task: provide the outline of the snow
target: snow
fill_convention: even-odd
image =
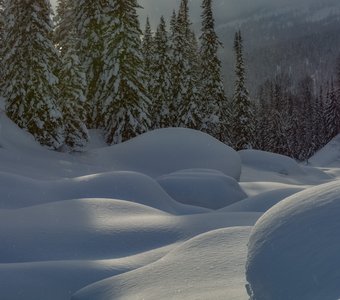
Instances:
[[[154,178],[180,170],[197,168],[217,170],[237,180],[239,179],[241,171],[241,161],[236,151],[215,139],[207,134],[190,129],[180,128],[166,128],[152,131],[137,137],[129,141],[112,147],[102,148],[90,153],[99,158],[97,163],[105,165],[110,164],[117,170],[127,170],[141,172]]]
[[[85,152],[79,153],[63,153],[50,151],[38,145],[28,133],[20,129],[0,111],[0,281],[1,299],[11,300],[148,299],[212,299],[247,300],[245,267],[248,255],[247,278],[256,293],[259,281],[272,289],[273,293],[284,284],[284,291],[296,292],[295,299],[338,299],[339,260],[338,222],[340,165],[336,155],[337,143],[335,139],[314,157],[307,166],[285,157],[253,150],[237,152],[204,133],[182,128],[162,129],[147,133],[120,145],[105,146],[102,131],[90,130],[91,139]],[[308,291],[308,298],[302,298],[295,284],[301,281],[301,290]],[[314,285],[307,280],[312,273]],[[270,299],[281,300],[275,296]]]
[[[250,231],[249,227],[242,228],[234,228],[222,229],[197,236],[176,248],[156,262],[140,269],[101,281],[85,288],[75,294],[72,300],[93,300],[116,299],[148,299],[152,300],[165,299],[190,299],[194,300],[217,299],[224,299],[228,294],[228,300],[247,299],[244,287],[243,264],[246,254],[246,249],[245,245]]]
[[[278,189],[271,191],[264,192],[237,202],[224,208],[220,209],[220,211],[227,212],[243,212],[247,211],[252,212],[265,212],[278,203],[284,199],[302,190],[302,188],[294,187],[296,188],[290,188]]]
[[[298,164],[294,159],[278,154],[255,150],[243,150],[238,152],[242,160],[244,173],[242,175],[242,181],[252,181],[255,176],[258,181],[275,182],[299,185],[313,185],[322,183],[332,179],[332,177],[321,170]]]
[[[181,203],[214,209],[221,208],[248,197],[241,188],[236,180],[216,170],[200,169],[191,169],[189,170],[183,170],[159,177],[157,180],[163,188],[172,198]]]
[[[247,274],[247,279],[251,286],[255,299],[299,299],[303,300],[332,299],[340,299],[340,287],[339,283],[340,273],[340,262],[339,258],[340,246],[339,232],[340,228],[340,182],[336,181],[308,189],[290,197],[276,205],[262,216],[253,229],[248,246],[248,257],[246,270]]]
[[[316,153],[309,161],[314,166],[324,166],[322,167],[331,166],[339,166],[340,156],[340,135],[338,135],[332,140],[323,148]]]

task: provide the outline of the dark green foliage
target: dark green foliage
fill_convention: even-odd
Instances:
[[[106,9],[109,7],[107,1],[97,1],[79,0],[74,6],[72,15],[74,19],[76,30],[76,34],[79,39],[78,50],[78,55],[86,73],[87,87],[85,94],[86,100],[85,107],[87,114],[87,126],[90,128],[101,128],[104,124],[102,113],[102,109],[101,96],[103,89],[104,50],[106,42],[104,38],[107,26]]]
[[[212,10],[212,0],[203,0],[202,5],[202,33],[200,37],[200,67],[199,71],[200,93],[200,114],[203,120],[203,130],[227,143],[231,140],[229,138],[230,132],[230,111],[225,94],[221,72],[221,62],[218,56],[218,51],[221,46],[220,42],[215,31],[215,23]]]
[[[147,94],[140,36],[141,32],[136,11],[139,7],[136,0],[118,0],[111,1],[107,15],[112,23],[109,24],[106,36],[108,42],[105,54],[105,84],[103,98],[103,110],[104,122],[107,142],[110,144],[125,141],[148,130],[150,124],[148,108],[150,100]]]
[[[63,143],[63,127],[62,116],[57,103],[58,95],[58,79],[54,70],[55,65],[60,64],[58,54],[51,40],[52,33],[51,10],[49,1],[45,0],[30,1],[26,0],[8,0],[5,6],[5,21],[4,56],[1,64],[3,77],[1,87],[2,95],[6,102],[6,113],[16,124],[30,132],[40,143],[54,149],[59,148]]]
[[[236,59],[236,63],[235,72],[236,76],[235,89],[233,103],[233,124],[232,128],[233,134],[233,144],[234,148],[238,150],[252,148],[254,145],[254,122],[253,109],[250,100],[248,91],[245,85],[245,69],[243,57],[243,48],[242,41],[241,32],[237,32],[235,35],[234,44],[234,48]]]

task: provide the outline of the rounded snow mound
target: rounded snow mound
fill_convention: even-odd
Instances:
[[[198,168],[219,170],[226,175],[238,180],[241,172],[241,161],[237,152],[209,135],[195,130],[183,128],[166,128],[156,130],[146,133],[126,142],[106,148],[94,150],[90,152],[106,165],[110,163],[115,170],[127,170],[140,172],[155,178],[156,177],[174,172],[180,170]]]
[[[186,170],[183,170],[159,177],[157,180],[163,188],[172,198],[181,203],[191,205],[203,207],[211,209],[218,209],[226,206],[246,198],[247,196],[235,179],[228,176],[219,171],[204,169],[190,169]]]
[[[262,216],[256,224],[252,232],[248,246],[248,258],[246,268],[246,274],[249,285],[248,289],[253,299],[270,300],[285,300],[289,299],[310,300],[332,300],[340,298],[340,233],[340,182],[338,181],[305,190],[290,197],[275,206]]]
[[[278,173],[282,175],[304,175],[303,167],[302,169],[295,160],[286,156],[274,153],[267,152],[258,150],[242,150],[238,152],[241,158],[243,164],[257,169],[262,170]]]
[[[266,211],[284,199],[302,190],[302,188],[289,188],[279,189],[271,191],[267,191],[251,197],[249,197],[243,200],[230,205],[226,207],[221,209],[220,211],[227,212],[264,212]]]
[[[26,207],[45,203],[84,198],[105,198],[125,200],[141,204],[174,214],[190,214],[206,212],[207,210],[182,204],[175,201],[169,196],[155,180],[146,175],[135,172],[123,172],[113,172],[83,176],[70,179],[55,180],[47,181],[37,180],[15,175],[0,172],[0,194],[3,195],[0,200],[0,209],[10,209]]]
[[[250,227],[235,227],[211,231],[195,237],[176,248],[161,259],[154,263],[132,271],[97,282],[82,289],[73,295],[72,300],[140,299],[156,300],[175,299],[201,300],[212,299],[223,299],[234,300],[245,299],[243,262],[246,258],[246,243],[249,237]]]

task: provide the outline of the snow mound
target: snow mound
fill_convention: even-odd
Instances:
[[[3,195],[0,200],[0,209],[9,209],[26,207],[39,204],[64,200],[86,198],[106,198],[126,200],[138,203],[164,211],[175,214],[189,214],[206,212],[207,210],[201,208],[191,207],[174,201],[160,186],[155,180],[145,175],[134,172],[115,172],[100,174],[89,175],[75,178],[50,181],[35,180],[15,175],[0,172],[0,194]]]
[[[215,139],[207,134],[190,129],[182,128],[166,128],[152,131],[141,135],[124,143],[101,149],[90,151],[105,165],[110,164],[116,170],[135,171],[143,173],[155,178],[156,177],[184,169],[189,169],[198,168],[219,170],[226,175],[238,180],[241,172],[241,161],[236,151]]]
[[[305,190],[290,197],[276,205],[261,217],[253,229],[248,246],[248,258],[246,268],[247,279],[253,292],[253,299],[270,300],[285,300],[289,299],[310,300],[332,300],[340,298],[340,255],[340,182],[337,181]]]
[[[219,210],[225,212],[247,211],[258,212],[264,212],[284,199],[304,189],[300,188],[287,188],[285,189],[281,189],[270,191],[268,191],[235,203]]]
[[[172,198],[181,203],[213,209],[218,209],[243,199],[247,197],[247,196],[241,188],[236,180],[226,175],[219,171],[203,169],[191,169],[189,170],[183,170],[159,177],[157,180],[162,187]]]
[[[340,165],[340,135],[338,135],[333,139],[325,146],[320,150],[312,157],[309,160],[312,165],[317,166],[323,167],[328,166],[332,166],[339,167]]]
[[[278,154],[257,150],[242,150],[238,152],[241,158],[242,163],[255,168],[259,170],[263,170],[278,173],[282,175],[304,175],[304,171],[298,164],[295,160],[286,156]]]
[[[24,130],[20,128],[13,122],[8,118],[5,112],[0,110],[0,148],[23,151],[21,150],[27,150],[27,148],[35,150],[44,150],[35,140],[33,136]]]
[[[65,260],[83,260],[106,259],[125,257],[158,248],[189,239],[198,234],[223,227],[254,225],[260,214],[250,213],[222,213],[176,216],[139,204],[126,201],[107,199],[76,199],[56,202],[13,210],[0,210],[0,263],[14,263]]]
[[[243,166],[242,175],[242,181],[253,181],[253,179],[257,177],[257,181],[280,182],[299,184],[319,184],[331,179],[332,177],[320,170],[315,168],[303,166],[302,164],[298,164],[295,160],[289,157],[278,154],[256,150],[242,150],[238,152],[241,158]]]
[[[154,262],[160,259],[176,246],[176,244],[132,256],[114,259],[102,260],[73,260],[57,261],[35,262],[22,263],[0,264],[0,283],[1,299],[12,300],[70,300],[71,295],[80,289],[90,284],[104,279],[113,276],[134,270]]]
[[[245,280],[243,266],[246,256],[246,245],[250,231],[249,227],[233,228],[216,230],[193,238],[172,251],[157,262],[136,270],[98,282],[79,291],[73,296],[71,300],[138,299],[158,300],[175,299],[202,300],[225,299],[226,295],[228,300],[235,300],[246,299],[246,293],[244,289]]]

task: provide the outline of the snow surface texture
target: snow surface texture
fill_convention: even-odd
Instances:
[[[290,195],[340,175],[336,168],[329,168],[324,172],[317,168],[302,166],[287,158],[254,151],[249,151],[238,153],[207,135],[193,130],[174,128],[154,131],[117,146],[105,147],[101,132],[92,130],[88,150],[82,153],[60,153],[46,150],[37,144],[31,136],[14,125],[4,114],[0,113],[0,299],[10,300],[147,299],[209,299],[247,300],[245,269],[248,239],[252,227],[265,211]],[[327,267],[326,262],[321,262],[324,271]]]
[[[332,177],[318,169],[307,167],[297,163],[296,161],[291,158],[282,155],[256,150],[243,150],[238,152],[242,160],[242,164],[244,165],[242,177],[242,181],[253,181],[254,177],[259,181],[266,181],[293,184],[305,184],[310,185],[319,184],[328,180],[332,179]]]
[[[340,298],[340,255],[340,180],[300,192],[281,202],[265,213],[256,224],[250,237],[247,267],[247,279],[253,292],[253,299],[270,300],[274,299],[279,300],[293,299],[306,300],[332,300]]]
[[[215,209],[221,208],[248,197],[240,187],[236,180],[218,171],[202,169],[191,169],[189,170],[183,170],[159,177],[157,180],[167,193],[174,199],[179,202],[197,206]]]

